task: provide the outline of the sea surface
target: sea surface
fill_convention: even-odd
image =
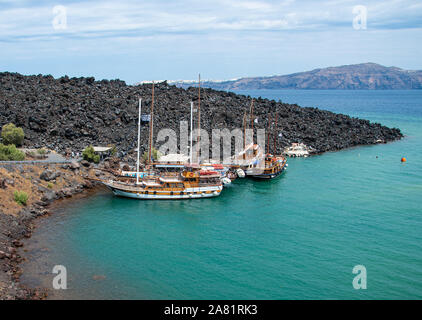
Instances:
[[[38,222],[38,227],[26,245],[23,283],[52,288],[52,269],[57,264],[67,268],[68,290],[52,291],[51,298],[123,299],[422,299],[422,91],[371,91],[257,90],[238,93],[269,98],[356,116],[401,129],[406,136],[402,141],[372,146],[359,147],[304,159],[289,159],[289,169],[280,178],[270,181],[237,180],[217,198],[181,201],[143,201],[119,198],[104,190],[92,196],[71,200],[54,209],[53,215]],[[356,290],[353,286],[353,267],[361,264],[367,269],[367,290]],[[406,164],[399,161],[403,157],[407,158]]]

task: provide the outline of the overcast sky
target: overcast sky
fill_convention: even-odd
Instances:
[[[228,79],[246,76],[264,76],[305,71],[321,67],[367,62],[372,62],[409,69],[422,69],[422,0],[377,0],[373,1],[333,0],[312,1],[306,0],[265,1],[217,0],[169,0],[63,1],[40,0],[35,1],[17,0],[0,0],[0,71],[19,72],[25,74],[51,74],[56,77],[64,75],[75,76],[93,76],[99,79],[120,79],[133,83],[144,80],[196,79],[199,71],[204,79]],[[367,24],[364,30],[362,7],[357,11],[352,10],[358,5],[365,6],[367,13]]]

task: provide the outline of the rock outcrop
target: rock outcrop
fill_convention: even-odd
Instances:
[[[16,166],[12,165],[0,166],[0,178],[8,187],[12,181],[16,188],[0,188],[0,300],[31,299],[44,299],[48,292],[43,289],[27,288],[20,284],[20,276],[23,272],[19,264],[24,260],[21,247],[25,245],[23,239],[31,237],[34,227],[34,219],[50,214],[49,205],[58,200],[85,193],[84,191],[96,185],[83,177],[95,178],[95,171],[81,167],[77,172],[70,167],[65,169],[56,165],[39,165],[24,165]],[[14,200],[14,189],[23,190],[29,197],[25,207]],[[47,177],[48,182],[39,176]],[[50,179],[54,175],[54,181]]]
[[[132,152],[136,149],[137,130],[138,98],[143,97],[143,113],[148,113],[151,105],[151,84],[130,86],[119,80],[108,80],[96,81],[92,78],[73,78],[63,77],[55,80],[52,76],[25,76],[14,73],[0,73],[0,125],[12,122],[25,130],[25,146],[36,148],[45,147],[63,153],[67,150],[81,152],[87,145],[116,145],[120,158]],[[303,143],[315,149],[317,153],[337,150],[358,145],[374,144],[380,141],[385,142],[400,139],[402,135],[399,129],[393,129],[364,120],[313,108],[304,108],[294,105],[259,98],[255,100],[254,113],[258,119],[255,128],[268,128],[268,115],[278,113],[278,127],[275,131],[282,134],[277,141],[277,149],[271,152],[281,153],[284,147],[296,142]],[[204,89],[201,95],[201,127],[210,133],[213,128],[242,128],[243,113],[250,108],[251,98],[229,92]],[[190,102],[198,99],[198,88],[181,89],[163,82],[155,86],[154,138],[155,142],[160,129],[169,128],[179,132],[180,121],[189,121],[190,113]],[[142,149],[146,150],[148,142],[148,124],[142,126]]]

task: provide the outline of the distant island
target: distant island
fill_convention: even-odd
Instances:
[[[278,76],[240,78],[240,79],[224,81],[206,81],[200,84],[204,87],[220,90],[232,91],[237,90],[278,89],[343,89],[368,90],[403,89],[422,89],[422,70],[406,70],[395,67],[388,67],[373,63],[358,64],[324,68],[310,71]],[[199,84],[194,81],[169,81],[169,83],[174,84],[179,87],[187,88],[191,86],[196,86]]]

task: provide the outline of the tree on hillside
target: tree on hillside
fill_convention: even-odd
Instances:
[[[150,159],[154,161],[159,160],[159,158],[163,155],[158,150],[153,147],[152,146],[151,153],[152,159]],[[148,157],[148,151],[145,151],[143,155],[142,154],[142,159],[144,163],[147,163]]]
[[[90,147],[86,147],[82,154],[84,160],[91,162],[98,163],[100,162],[100,157],[97,153],[96,155],[93,146],[88,146]]]
[[[24,132],[22,128],[17,127],[12,123],[11,123],[4,125],[2,128],[1,137],[4,144],[9,145],[14,144],[12,145],[18,146],[22,145],[24,138]]]
[[[21,151],[16,148],[15,145],[8,145],[0,144],[0,161],[21,161],[25,159],[25,154]]]

